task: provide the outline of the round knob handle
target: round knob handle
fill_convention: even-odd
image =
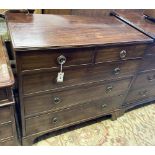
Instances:
[[[118,67],[114,69],[114,74],[118,75],[120,72],[120,68]]]
[[[101,104],[103,105],[100,107],[105,108],[108,106],[106,104]]]
[[[106,89],[107,94],[108,93],[112,91],[113,87],[114,86],[107,86]]]
[[[57,123],[58,121],[59,120],[55,117],[52,119],[53,123]]]
[[[61,102],[61,99],[58,97],[54,97],[54,103],[57,104]]]
[[[140,91],[139,94],[140,95],[145,97],[147,94],[147,90],[142,90],[144,91]]]
[[[60,55],[57,59],[58,63],[62,65],[66,62],[66,57],[62,55]]]
[[[123,59],[125,58],[127,53],[126,50],[122,50],[120,53],[120,58]]]

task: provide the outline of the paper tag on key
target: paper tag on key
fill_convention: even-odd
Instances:
[[[64,76],[64,72],[59,72],[57,76],[57,82],[59,83],[63,82]]]

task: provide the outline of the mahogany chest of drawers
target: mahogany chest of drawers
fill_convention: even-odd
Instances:
[[[11,13],[7,15],[7,22],[12,44],[12,48],[16,59],[18,84],[20,103],[21,116],[22,142],[23,145],[32,145],[35,139],[43,134],[99,117],[106,115],[112,115],[113,120],[124,113],[128,105],[143,99],[147,90],[143,89],[147,85],[150,97],[154,96],[153,92],[155,87],[149,87],[152,85],[148,82],[154,80],[154,75],[140,72],[142,68],[143,60],[145,54],[152,43],[153,39],[114,17],[110,16],[103,18],[94,18],[69,15],[64,16],[50,15],[31,15]],[[144,79],[145,79],[141,86],[139,82]],[[62,73],[60,77],[58,73]],[[133,85],[136,80],[137,82]]]
[[[17,136],[15,120],[15,103],[13,94],[12,89],[12,87],[14,83],[14,79],[11,68],[9,63],[7,54],[5,50],[5,48],[1,39],[0,37],[0,146],[7,145],[17,145]]]

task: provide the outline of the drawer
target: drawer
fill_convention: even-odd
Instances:
[[[30,97],[25,97],[23,103],[24,103],[25,115],[31,115],[35,113],[51,110],[56,110],[65,108],[69,106],[85,103],[89,102],[93,100],[102,99],[107,97],[114,96],[122,94],[124,94],[127,90],[129,86],[131,79],[130,77],[130,79],[122,80],[114,82],[106,83],[107,84],[101,83],[90,85],[84,86],[68,90],[60,91],[52,93],[49,93],[37,95]]]
[[[24,94],[27,94],[42,91],[49,90],[77,85],[83,84],[85,83],[103,80],[110,80],[122,78],[124,77],[133,76],[139,66],[140,60],[131,60],[129,61],[123,61],[119,63],[109,63],[92,65],[92,66],[75,67],[72,69],[64,69],[64,82],[62,83],[57,83],[56,80],[58,71],[49,71],[39,72],[31,74],[27,74],[23,75],[23,82],[22,80],[23,86],[23,90]]]
[[[146,55],[150,55],[155,56],[155,45],[153,44],[151,44],[148,48],[146,52]]]
[[[131,46],[126,46],[110,47],[106,47],[98,48],[96,51],[96,61],[95,61],[96,63],[101,62],[106,62],[115,61],[131,59],[141,58],[143,55],[146,48],[146,45],[129,45]]]
[[[154,85],[155,85],[155,71],[148,71],[150,72],[141,73],[137,75],[136,79],[133,84],[132,89],[137,89],[145,87],[150,87]]]
[[[140,101],[141,101],[155,97],[155,86],[151,86],[153,87],[146,87],[139,89],[130,91],[125,102],[125,103],[130,104]]]
[[[13,136],[12,125],[11,123],[8,123],[4,125],[0,125],[0,139],[8,138],[9,137]]]
[[[155,56],[151,55],[146,55],[142,62],[142,64],[140,68],[140,71],[145,71],[154,70],[155,68]]]
[[[66,62],[65,62],[64,66],[76,65],[87,64],[92,63],[93,55],[93,48],[76,48],[78,49],[72,48],[74,49],[62,49],[43,51],[30,51],[23,53],[19,54],[20,58],[19,57],[21,64],[21,69],[24,70],[30,70],[44,68],[60,67],[60,66],[57,59],[58,59],[58,57],[62,55],[66,58]]]
[[[26,135],[29,135],[47,130],[53,129],[52,130],[65,127],[70,125],[78,123],[81,121],[87,120],[98,117],[99,116],[107,114],[110,114],[110,110],[111,112],[114,108],[116,110],[117,108],[121,106],[122,100],[123,98],[124,100],[124,95],[119,95],[121,96],[118,96],[102,99],[94,101],[88,103],[75,106],[65,109],[61,111],[53,112],[40,115],[35,117],[29,118],[25,120],[26,124]]]
[[[0,107],[0,124],[3,123],[10,121],[11,121],[11,117],[12,109],[11,108],[13,107],[9,106],[4,106],[6,107]]]

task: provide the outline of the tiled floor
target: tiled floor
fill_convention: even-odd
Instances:
[[[44,136],[40,139],[44,139],[33,145],[38,146],[42,146],[40,145],[47,146],[84,146],[88,145],[95,146],[117,146],[124,145],[122,146],[133,145],[144,145],[146,146],[151,145],[155,145],[155,104],[151,104],[131,111],[126,113],[125,114],[125,115],[119,118],[115,121],[111,121],[110,119],[106,119],[102,118],[98,120],[80,125],[75,126],[68,129],[61,130],[60,132]]]

